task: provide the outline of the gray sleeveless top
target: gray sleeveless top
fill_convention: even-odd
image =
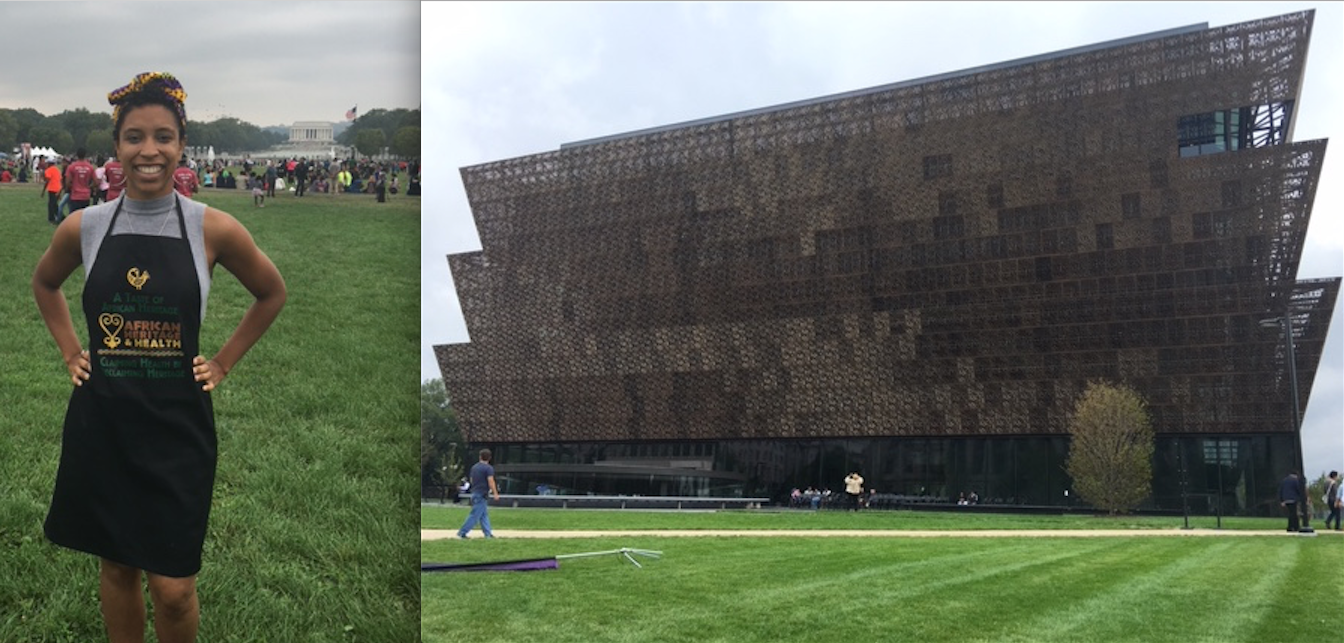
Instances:
[[[195,265],[201,292],[201,318],[204,319],[211,280],[205,257],[203,226],[206,205],[181,196],[174,191],[163,197],[146,201],[128,199],[124,193],[115,200],[84,209],[81,222],[81,250],[86,279],[92,268],[103,239],[118,203],[123,207],[112,234],[135,234],[176,238],[181,236],[176,215],[176,203],[181,203],[188,240]]]

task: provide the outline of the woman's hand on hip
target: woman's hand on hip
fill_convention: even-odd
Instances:
[[[202,390],[207,392],[213,390],[224,378],[226,374],[223,368],[212,359],[208,360],[202,356],[198,355],[193,360],[193,372],[195,381],[202,383]]]
[[[66,364],[74,386],[80,386],[90,378],[90,369],[89,352],[86,350],[81,350],[65,358]]]

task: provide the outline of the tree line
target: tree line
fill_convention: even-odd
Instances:
[[[113,152],[111,112],[92,112],[82,107],[47,116],[31,108],[9,109],[0,108],[0,151],[7,152],[26,142],[36,147],[49,147],[67,155],[82,147],[92,156],[109,155]],[[417,158],[420,154],[420,110],[399,109],[374,109],[356,118],[346,130],[336,137],[337,144],[355,147],[362,155],[380,154],[386,147],[392,154],[405,158]],[[187,131],[190,145],[198,147],[213,146],[218,154],[233,154],[264,150],[288,140],[288,133],[268,130],[232,117],[225,117],[208,122],[188,120]]]

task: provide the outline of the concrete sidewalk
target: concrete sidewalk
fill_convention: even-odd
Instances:
[[[1317,534],[1301,534],[1278,530],[1176,529],[1085,530],[614,530],[602,531],[580,530],[571,531],[507,530],[494,529],[493,534],[499,538],[525,538],[542,539],[620,537],[887,537],[912,538],[931,537],[992,538],[1037,537],[1076,538],[1086,537],[1217,536],[1262,536],[1311,537]],[[421,529],[421,541],[456,538],[456,529]],[[1344,532],[1323,530],[1316,533],[1341,536]],[[480,530],[475,528],[469,537],[482,538]]]

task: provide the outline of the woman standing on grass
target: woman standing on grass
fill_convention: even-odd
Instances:
[[[185,92],[171,74],[146,72],[111,94],[116,155],[125,169],[125,193],[118,199],[74,213],[57,228],[51,244],[37,265],[32,284],[39,311],[60,350],[74,386],[64,421],[61,458],[44,533],[55,544],[99,556],[101,611],[111,642],[142,642],[147,622],[141,575],[146,579],[154,609],[154,628],[161,643],[195,640],[200,619],[194,578],[200,568],[216,463],[216,438],[210,393],[274,322],[287,296],[281,275],[237,219],[175,193],[172,176],[186,144]],[[200,355],[199,334],[214,265],[223,265],[255,298],[231,336],[211,359]],[[81,346],[61,286],[80,264],[86,269],[82,300],[90,347]]]

